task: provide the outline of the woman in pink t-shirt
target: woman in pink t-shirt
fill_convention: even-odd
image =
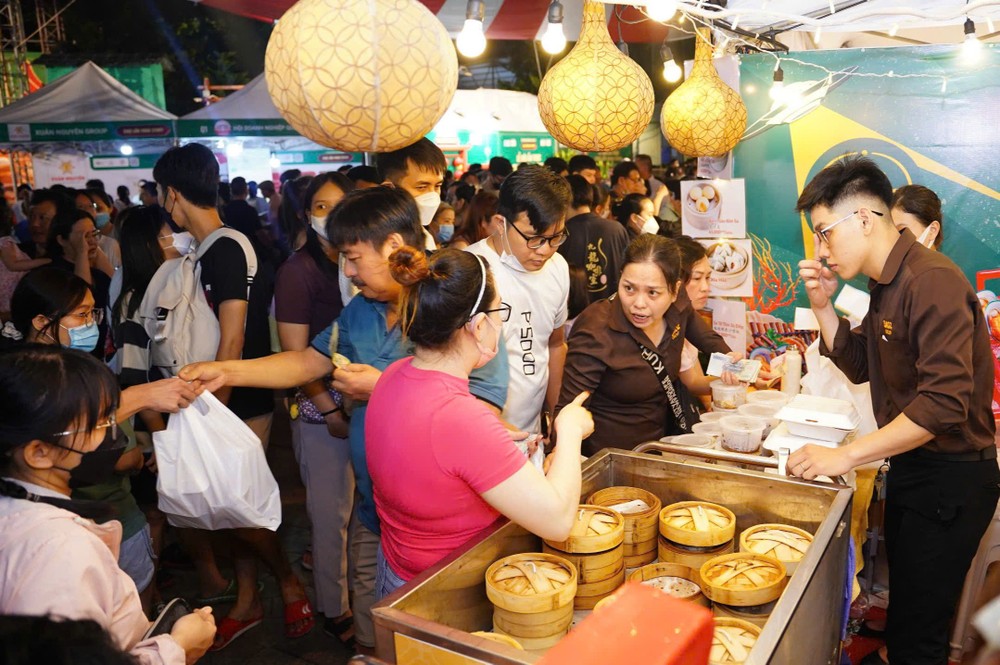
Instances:
[[[501,325],[511,310],[500,301],[487,265],[474,254],[443,248],[428,259],[423,251],[406,246],[389,256],[391,274],[404,286],[399,315],[403,331],[415,346],[414,356],[396,362],[383,373],[369,400],[365,434],[367,458],[382,533],[376,593],[379,599],[485,531],[501,514],[544,538],[561,540],[568,536],[579,500],[581,481],[580,444],[594,429],[589,413],[581,404],[589,395],[583,392],[555,421],[558,442],[548,474],[544,475],[520,453],[496,413],[469,393],[469,373],[493,359],[500,343]]]

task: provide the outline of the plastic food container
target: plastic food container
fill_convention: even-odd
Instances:
[[[775,406],[763,404],[752,404],[748,403],[741,406],[737,409],[739,415],[761,419],[767,421],[768,425],[765,429],[763,435],[766,438],[769,434],[780,422],[775,415],[781,410],[781,406]]]
[[[714,444],[720,440],[722,435],[722,430],[720,422],[707,422],[703,421],[692,425],[692,431],[694,435],[702,435],[710,437]]]
[[[780,407],[784,406],[791,400],[791,396],[784,393],[778,390],[772,390],[759,390],[749,393],[746,400],[747,404],[765,404]]]
[[[747,397],[747,388],[744,384],[733,385],[729,385],[720,380],[715,380],[710,385],[712,390],[713,404],[714,409],[734,410],[746,403]]]
[[[713,437],[700,433],[689,433],[672,437],[672,443],[682,445],[699,448],[710,448],[714,443]],[[698,427],[697,423],[694,427]]]
[[[750,453],[755,452],[760,448],[764,430],[767,426],[767,421],[738,415],[725,418],[721,421],[722,433],[722,445],[724,449],[734,452]]]
[[[798,395],[777,413],[777,417],[786,423],[790,434],[797,436],[815,438],[838,443],[859,426],[861,417],[851,402],[811,395]]]
[[[700,414],[700,422],[703,424],[708,423],[712,423],[716,424],[724,417],[732,414],[728,411],[713,411]]]

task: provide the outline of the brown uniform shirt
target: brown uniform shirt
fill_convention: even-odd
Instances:
[[[870,382],[874,414],[879,427],[884,427],[901,413],[936,436],[922,447],[929,452],[956,454],[974,452],[994,445],[995,425],[991,408],[994,374],[986,322],[970,283],[950,259],[917,243],[911,232],[904,230],[890,253],[879,280],[870,280],[871,309],[859,327],[852,332],[842,319],[831,350],[821,341],[820,351],[829,356],[853,383]]]
[[[557,411],[585,390],[592,392],[588,405],[595,423],[594,433],[584,442],[583,453],[590,455],[605,447],[629,449],[642,442],[654,441],[663,436],[670,409],[667,398],[655,372],[641,356],[637,342],[657,352],[671,377],[678,378],[683,343],[686,338],[702,351],[729,353],[730,349],[721,337],[710,328],[693,309],[682,288],[677,302],[664,314],[666,331],[659,345],[655,345],[626,318],[619,300],[603,300],[593,303],[579,315],[572,328]]]

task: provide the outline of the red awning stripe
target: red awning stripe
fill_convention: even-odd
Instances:
[[[534,39],[539,29],[547,20],[547,13],[550,0],[508,0],[501,5],[493,20],[489,23],[485,34],[488,38],[504,40],[519,40]],[[424,4],[428,4],[428,0],[421,0]]]

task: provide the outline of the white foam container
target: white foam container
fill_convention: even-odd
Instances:
[[[860,425],[860,416],[851,402],[812,395],[797,395],[777,413],[777,418],[785,423],[790,434],[839,443]]]
[[[829,448],[837,448],[839,444],[813,437],[796,436],[790,433],[786,423],[780,423],[771,432],[763,443],[763,448],[776,454],[780,449],[784,448],[788,449],[790,453],[794,452],[805,445],[811,444]]]

